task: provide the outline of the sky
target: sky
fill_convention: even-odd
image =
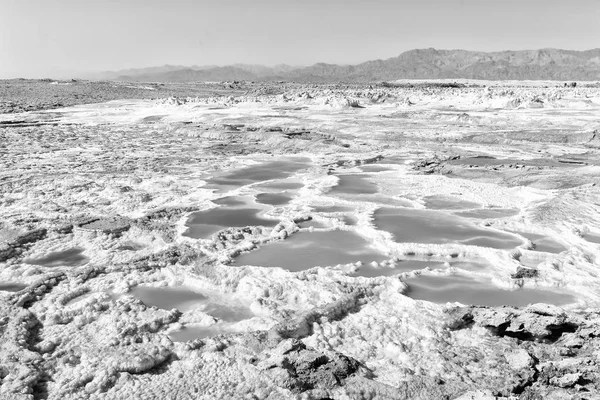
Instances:
[[[285,64],[300,66],[323,62],[341,64],[354,64],[370,60],[394,57],[405,51],[417,48],[456,49],[490,51],[535,49],[552,47],[574,50],[600,48],[600,0],[209,0],[0,0],[0,78],[31,77],[63,77],[90,72],[165,65],[225,65],[237,63],[270,65]]]

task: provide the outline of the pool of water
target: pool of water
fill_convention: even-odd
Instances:
[[[524,256],[520,257],[519,262],[524,266],[535,269],[542,263],[547,260],[543,259],[540,259],[536,257],[531,257],[527,255],[522,255]]]
[[[583,238],[587,241],[593,243],[600,244],[600,235],[589,234],[585,234]]]
[[[533,251],[550,253],[557,254],[568,249],[565,246],[550,238],[543,235],[530,233],[520,232],[514,232],[530,240],[535,246]]]
[[[473,218],[478,219],[488,219],[503,218],[513,216],[519,213],[519,209],[497,209],[490,208],[486,209],[482,209],[466,211],[458,212],[454,214],[461,217]]]
[[[184,286],[174,287],[160,287],[138,286],[129,291],[131,294],[142,301],[147,305],[167,310],[175,308],[183,312],[195,309],[200,309],[205,313],[225,321],[238,321],[253,317],[252,312],[247,308],[241,305],[233,305],[216,302],[210,298],[202,294],[192,290]]]
[[[394,170],[394,168],[381,165],[371,164],[367,165],[360,166],[360,169],[364,172],[369,172],[376,173],[381,172],[390,171]]]
[[[444,261],[435,260],[401,259],[403,260],[398,260],[380,263],[384,265],[374,266],[370,264],[363,265],[352,275],[355,276],[369,277],[390,276],[396,275],[400,273],[424,269],[428,267],[431,269],[444,269],[450,267],[455,267],[470,271],[479,271],[484,270],[488,267],[482,263],[463,261],[449,263],[448,267]]]
[[[511,249],[524,243],[519,237],[507,233],[479,227],[462,218],[436,211],[397,208],[381,208],[374,213],[374,223],[378,228],[392,233],[396,242],[403,243],[417,243],[440,244],[454,243],[502,249]]]
[[[536,240],[532,240],[535,246],[534,251],[545,252],[557,254],[568,249],[561,244],[549,238],[541,238]]]
[[[446,196],[432,195],[434,196],[427,196],[423,198],[426,208],[434,210],[459,210],[477,208],[482,207],[478,203],[461,200],[457,198]]]
[[[228,326],[223,324],[218,323],[211,326],[187,326],[178,331],[173,332],[169,334],[169,336],[173,342],[185,342],[216,336],[222,334],[231,333],[232,331]]]
[[[328,206],[318,206],[314,207],[315,212],[322,213],[330,213],[345,212],[349,212],[354,210],[354,208],[346,206],[336,205],[332,205]]]
[[[307,221],[299,222],[298,225],[301,228],[308,228],[312,227],[318,229],[326,228],[328,226],[327,225],[321,222],[314,220],[309,220]]]
[[[364,175],[338,175],[339,180],[337,185],[332,188],[327,194],[373,194],[378,193],[379,190],[376,184],[368,180],[368,177]]]
[[[265,183],[254,186],[255,188],[264,189],[292,190],[299,189],[304,186],[302,182],[292,179],[288,179],[284,180],[277,180],[270,182]]]
[[[0,282],[0,291],[13,292],[17,292],[27,287],[27,285],[19,283],[11,282]]]
[[[250,310],[250,309],[240,304],[239,305],[225,304],[213,302],[209,302],[203,307],[203,311],[208,314],[215,317],[227,322],[237,322],[254,317],[254,314]]]
[[[276,206],[285,205],[289,203],[292,199],[292,196],[284,193],[261,193],[255,196],[258,203]]]
[[[345,223],[345,224],[349,226],[353,226],[357,225],[358,221],[358,218],[354,216],[349,215],[345,215],[341,217],[341,221]]]
[[[436,303],[459,302],[465,304],[492,306],[499,306],[504,305],[520,307],[535,303],[545,303],[557,305],[563,305],[575,302],[575,297],[571,294],[548,290],[535,289],[504,290],[494,286],[490,283],[483,283],[462,275],[440,276],[431,276],[423,275],[418,277],[407,279],[406,283],[410,286],[406,295],[417,300],[424,300]]]
[[[208,302],[208,297],[200,293],[191,290],[185,287],[163,287],[135,286],[129,293],[142,301],[147,305],[167,310],[175,308],[181,311],[188,311],[195,308],[200,304]]]
[[[186,224],[188,229],[183,235],[188,237],[205,239],[219,230],[229,227],[261,226],[270,227],[277,226],[278,220],[264,218],[259,215],[264,210],[253,208],[239,208],[219,207],[209,210],[196,212],[191,215]]]
[[[369,277],[390,276],[396,275],[400,273],[423,269],[429,267],[432,269],[439,269],[446,268],[443,262],[432,262],[420,260],[401,260],[391,263],[387,263],[375,267],[370,264],[364,264],[352,275],[355,276]]]
[[[236,196],[227,196],[225,197],[224,197],[212,200],[211,199],[212,203],[223,206],[233,207],[242,206],[246,205],[248,203],[247,200],[242,197]]]
[[[199,224],[195,225],[191,225],[187,224],[188,228],[183,234],[183,236],[189,237],[197,239],[207,239],[220,230],[224,229],[224,226],[215,225]]]
[[[256,250],[241,255],[234,260],[234,265],[248,265],[270,267],[279,267],[292,271],[302,271],[317,266],[331,266],[342,264],[353,263],[359,261],[366,263],[373,261],[381,262],[389,257],[371,248],[368,243],[358,235],[352,232],[342,231],[328,231],[326,232],[299,232],[282,241],[268,244]]]
[[[297,172],[310,166],[311,164],[311,159],[303,157],[290,157],[278,160],[255,165],[232,171],[223,175],[211,178],[207,182],[206,188],[215,188],[219,189],[223,186],[229,186],[238,187],[264,181],[287,178]]]
[[[32,259],[26,259],[23,261],[29,264],[38,265],[46,267],[73,266],[78,266],[87,263],[88,258],[83,255],[83,248],[72,248],[62,251],[52,252],[43,257]]]

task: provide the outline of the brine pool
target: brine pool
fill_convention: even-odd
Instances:
[[[482,220],[508,218],[519,214],[520,209],[495,207],[464,199],[459,195],[435,195],[405,198],[401,195],[382,194],[372,177],[378,173],[388,173],[393,167],[366,164],[361,167],[363,174],[337,173],[338,182],[308,209],[315,219],[297,223],[301,230],[282,240],[277,240],[236,256],[231,262],[232,266],[251,266],[282,269],[297,272],[316,267],[342,268],[351,277],[374,278],[421,270],[442,271],[454,267],[447,276],[424,273],[405,280],[409,288],[405,294],[414,299],[440,303],[453,302],[492,306],[500,305],[519,306],[540,302],[563,305],[576,302],[575,296],[565,291],[538,289],[505,290],[484,279],[469,276],[470,271],[485,272],[490,266],[486,260],[394,258],[385,249],[359,234],[357,210],[361,204],[374,208],[370,228],[391,233],[394,242],[443,245],[452,244],[476,246],[502,250],[511,250],[532,241],[537,252],[559,253],[565,249],[563,245],[543,235],[509,232],[485,226]],[[213,200],[216,208],[193,213],[187,221],[188,230],[184,235],[194,238],[206,238],[219,230],[231,227],[260,226],[273,228],[280,220],[268,216],[268,210],[277,207],[286,208],[304,185],[295,173],[311,166],[311,159],[295,157],[254,165],[218,175],[209,179],[207,187],[225,191],[235,187],[247,186],[252,194],[243,197],[229,196]],[[248,309],[215,303],[202,294],[180,288],[160,288],[138,287],[131,292],[149,304],[164,308],[199,308],[220,320],[211,326],[190,325],[170,334],[174,341],[184,341],[236,331],[235,323],[253,317]],[[347,230],[332,228],[335,218],[344,223]],[[585,239],[591,242],[600,242],[600,236],[586,235]]]
[[[347,231],[335,230],[334,231],[304,232],[298,232],[285,240],[267,244],[256,250],[245,253],[234,259],[233,265],[248,265],[270,267],[278,267],[292,271],[302,271],[317,266],[332,266],[359,262],[366,263],[383,261],[389,258],[383,253],[372,248],[368,242],[355,233]]]
[[[83,265],[88,261],[87,257],[83,255],[83,248],[71,248],[64,250],[51,252],[39,258],[28,258],[23,261],[29,264],[47,267],[55,267],[66,266],[71,267]]]
[[[423,275],[407,280],[408,288],[407,296],[417,300],[424,300],[437,303],[457,302],[470,305],[499,306],[503,305],[519,307],[537,303],[546,303],[560,306],[576,302],[575,296],[567,292],[544,289],[537,289],[523,288],[515,290],[507,290],[496,287],[491,283],[478,281],[470,277],[463,275],[433,276],[428,275]]]
[[[391,233],[395,241],[401,243],[450,244],[458,244],[487,247],[498,249],[511,249],[523,244],[523,240],[517,236],[504,232],[479,226],[466,219],[439,211],[398,208],[384,208],[377,209],[374,215],[374,224],[380,229]]]

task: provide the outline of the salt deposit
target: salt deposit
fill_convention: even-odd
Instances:
[[[219,96],[116,101],[0,115],[0,397],[9,399],[234,398],[436,399],[441,398],[490,398],[597,398],[599,394],[600,221],[599,88],[590,87],[523,86],[491,83],[454,88],[435,86],[352,86],[283,84],[271,95],[260,84]]]

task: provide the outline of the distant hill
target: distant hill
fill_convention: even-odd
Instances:
[[[258,81],[283,80],[305,82],[359,82],[390,81],[400,79],[456,79],[460,78],[494,80],[582,80],[587,81],[600,80],[600,49],[577,51],[555,49],[491,52],[492,53],[458,50],[417,49],[405,52],[396,57],[383,60],[368,61],[357,65],[340,65],[320,63],[307,67],[293,67],[285,65],[273,67],[239,64],[221,67],[179,67],[171,66],[123,71],[113,79],[128,81],[185,82],[200,81],[220,81],[249,80]]]
[[[134,77],[139,76],[150,74],[158,74],[190,68],[185,66],[179,65],[166,65],[154,67],[129,69],[116,71],[106,71],[100,72],[91,76],[93,79],[102,80],[117,80],[121,77],[128,76]]]
[[[189,68],[184,68],[177,70],[161,72],[150,72],[138,74],[122,75],[117,78],[117,80],[126,81],[161,82],[181,82],[204,81],[250,80],[255,80],[257,75],[234,66],[226,66],[224,67],[214,67],[200,70]]]

